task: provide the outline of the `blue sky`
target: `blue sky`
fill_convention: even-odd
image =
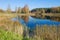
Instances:
[[[20,6],[21,7],[25,7],[23,6],[27,4],[28,5],[30,10],[36,8],[44,8],[55,7],[60,6],[60,0],[0,0],[0,9],[2,9],[6,10],[9,4],[12,10],[15,10],[15,8]]]

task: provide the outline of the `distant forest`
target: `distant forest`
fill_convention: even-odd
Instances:
[[[51,7],[53,8],[36,8],[31,10],[30,12],[38,12],[36,11],[41,12],[42,12],[42,9],[46,12],[44,13],[60,13],[60,7]],[[0,13],[1,12],[3,13],[7,11],[5,10],[0,9]],[[16,12],[14,11],[10,11],[14,13]]]
[[[54,7],[50,8],[37,8],[31,10],[31,12],[36,12],[39,11],[37,12],[42,11],[42,9],[46,12],[44,13],[60,13],[60,7]]]

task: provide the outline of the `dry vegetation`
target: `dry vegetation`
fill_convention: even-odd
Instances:
[[[60,40],[60,26],[56,27],[58,26],[54,26],[56,25],[50,26],[45,25],[43,26],[36,26],[36,28],[34,30],[34,35],[32,39],[35,40]]]
[[[3,17],[1,18],[0,19],[1,19],[0,22],[0,28],[8,31],[12,31],[16,33],[22,34],[23,32],[23,26],[17,21],[13,21],[9,19],[4,17],[3,19]]]

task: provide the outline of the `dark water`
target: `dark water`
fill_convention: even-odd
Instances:
[[[60,22],[50,20],[44,19],[37,19],[30,17],[29,18],[28,22],[25,22],[22,18],[18,18],[18,20],[21,24],[25,25],[31,28],[35,27],[37,25],[46,25],[44,24],[49,25],[56,25],[56,26],[60,25]],[[17,18],[13,18],[12,20],[16,21],[17,19]]]

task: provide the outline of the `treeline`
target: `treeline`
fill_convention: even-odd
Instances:
[[[3,12],[1,13],[6,12],[4,10],[0,9],[0,12]]]
[[[4,12],[9,13],[29,13],[29,9],[28,5],[25,5],[23,8],[19,7],[15,8],[15,10],[13,12],[12,10],[9,5],[8,8],[5,10],[0,9],[0,13],[6,13]]]
[[[16,10],[15,11],[11,11],[11,8],[9,8],[6,10],[4,10],[0,9],[0,12],[4,12],[9,11],[13,13],[16,13],[17,10],[18,13],[22,13],[31,12],[43,12],[44,11],[46,13],[60,13],[60,7],[56,7],[48,8],[38,8],[32,9],[30,12],[28,6],[24,6],[24,8],[19,8],[21,7],[16,8]]]
[[[54,7],[50,8],[37,8],[31,10],[31,12],[38,12],[36,11],[40,12],[41,11],[42,13],[42,9],[46,12],[44,13],[60,13],[60,7]]]

